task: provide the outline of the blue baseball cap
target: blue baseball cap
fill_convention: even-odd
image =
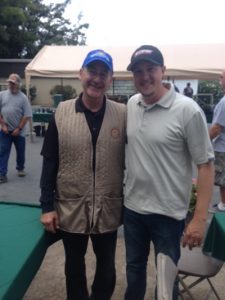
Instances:
[[[82,65],[82,67],[85,67],[91,63],[96,61],[100,61],[104,63],[112,73],[113,71],[113,63],[112,58],[109,54],[104,51],[100,49],[95,50],[91,51],[87,54],[87,55]]]

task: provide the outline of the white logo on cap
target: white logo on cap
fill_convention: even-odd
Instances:
[[[145,54],[149,55],[154,51],[147,49],[144,49],[140,50],[135,53],[135,57],[140,55],[144,55]]]
[[[91,54],[91,56],[92,58],[97,56],[97,57],[101,56],[102,57],[108,61],[109,61],[109,59],[105,53],[103,52],[99,52],[101,51],[97,52],[93,54]]]

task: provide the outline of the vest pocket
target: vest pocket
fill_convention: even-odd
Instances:
[[[58,213],[59,217],[60,228],[63,230],[70,232],[79,233],[89,233],[91,229],[91,215],[90,210],[88,207],[88,202],[85,195],[81,197],[73,198],[68,199],[62,198],[56,200],[55,203],[56,209]]]
[[[103,198],[101,202],[101,206],[98,212],[98,208],[96,211],[97,226],[99,230],[99,232],[112,231],[118,228],[122,223],[122,213],[123,201],[123,197],[111,197],[103,196]]]

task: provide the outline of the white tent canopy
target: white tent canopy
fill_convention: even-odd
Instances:
[[[225,69],[225,44],[199,44],[197,45],[175,45],[159,46],[159,48],[162,52],[164,57],[166,68],[166,77],[173,79],[217,79],[222,70]],[[34,58],[27,66],[25,70],[26,82],[28,88],[32,76],[44,77],[67,78],[79,78],[79,70],[86,55],[89,51],[102,47],[76,46],[44,46]],[[112,55],[114,63],[114,79],[128,79],[132,76],[131,72],[126,71],[126,69],[132,54],[137,47],[103,47],[103,49]]]

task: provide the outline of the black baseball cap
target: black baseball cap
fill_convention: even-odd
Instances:
[[[164,66],[164,59],[162,54],[158,48],[154,46],[150,45],[144,45],[134,50],[136,51],[132,54],[130,63],[127,68],[128,71],[132,71],[134,67],[134,65],[143,60],[148,61],[156,65]]]

